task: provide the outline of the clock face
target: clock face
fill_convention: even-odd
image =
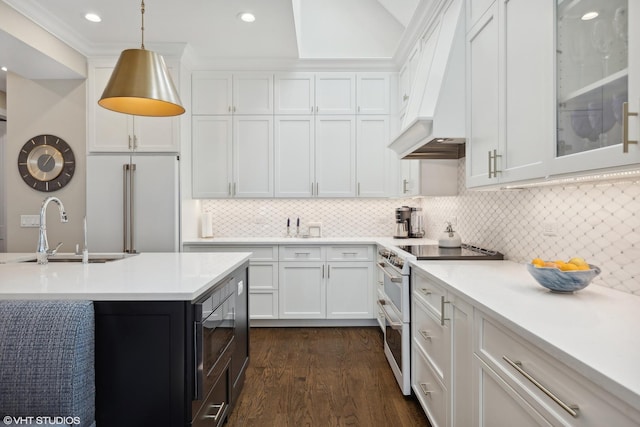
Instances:
[[[58,190],[64,187],[71,179],[75,170],[75,158],[71,147],[62,139],[53,135],[39,135],[27,141],[19,152],[18,161],[18,168],[21,176],[27,185],[34,189],[39,191],[50,192]]]

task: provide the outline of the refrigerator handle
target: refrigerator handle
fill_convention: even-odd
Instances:
[[[130,174],[129,205],[129,241],[130,239],[129,252],[132,253],[136,253],[135,242],[135,220],[134,222],[135,214],[134,210],[135,192],[134,180],[136,169],[136,164],[131,163],[130,168]]]
[[[123,165],[123,252],[128,252],[128,241],[127,237],[128,223],[129,218],[127,214],[128,210],[127,208],[128,202],[128,187],[129,163]]]

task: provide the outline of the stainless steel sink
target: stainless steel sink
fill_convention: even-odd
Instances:
[[[103,254],[98,253],[89,255],[88,263],[104,263],[121,260],[127,258],[137,255],[138,254],[118,253]],[[82,255],[70,254],[58,254],[49,257],[47,262],[54,263],[67,263],[65,262],[74,263],[82,263]],[[22,262],[31,262],[35,263],[37,259],[32,259],[26,260]]]

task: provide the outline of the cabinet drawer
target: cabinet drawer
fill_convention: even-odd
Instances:
[[[325,247],[320,246],[291,245],[293,246],[279,246],[279,256],[281,261],[324,261],[325,255]]]
[[[640,413],[604,390],[560,361],[539,349],[532,344],[478,313],[476,319],[477,346],[476,354],[501,376],[504,380],[528,401],[538,411],[569,425],[597,427],[605,425],[626,426],[638,426],[634,420],[640,419]],[[576,410],[575,417],[569,413]]]
[[[250,293],[250,301],[249,305],[250,309],[250,319],[278,319],[278,291],[254,291]]]
[[[412,272],[412,281],[413,297],[416,298],[422,302],[428,307],[439,317],[441,316],[442,299],[445,298],[446,292],[444,288],[429,277],[420,273]]]
[[[430,367],[427,360],[419,349],[414,348],[412,352],[412,388],[428,417],[432,427],[447,427],[447,392]]]
[[[251,261],[277,261],[278,257],[278,246],[272,245],[258,246],[250,245],[252,246],[244,245],[213,245],[209,246],[193,245],[184,245],[184,250],[187,252],[251,252],[252,254],[250,258]]]
[[[447,343],[445,338],[446,330],[429,310],[421,303],[414,301],[412,305],[413,312],[412,327],[413,342],[423,351],[433,367],[440,380],[444,382],[444,368],[447,361]]]
[[[249,275],[250,277],[249,284],[251,291],[258,290],[273,290],[278,288],[278,263],[258,262],[251,262],[249,269]]]
[[[338,246],[329,246],[327,254],[327,261],[369,261],[373,260],[374,252],[374,246],[368,245],[342,245]]]

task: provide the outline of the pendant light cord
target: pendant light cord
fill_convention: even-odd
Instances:
[[[141,49],[145,50],[144,41],[144,19],[145,7],[144,0],[142,0],[141,3]]]

